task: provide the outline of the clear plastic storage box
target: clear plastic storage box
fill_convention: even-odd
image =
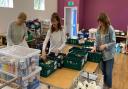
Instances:
[[[16,76],[12,76],[8,74],[0,72],[0,89],[20,89],[20,86],[14,82],[18,79]],[[8,85],[8,83],[9,83],[9,84]]]
[[[24,47],[15,45],[16,46],[11,46],[4,48],[0,49],[0,71],[6,73],[8,73],[10,75],[16,75],[16,76],[21,78],[23,80],[17,80],[16,83],[21,85],[22,89],[36,89],[37,86],[39,86],[39,79],[41,68],[37,65],[39,65],[39,56],[40,50],[29,48]],[[31,86],[34,84],[36,86]]]

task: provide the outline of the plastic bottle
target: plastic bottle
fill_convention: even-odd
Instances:
[[[117,43],[116,46],[116,53],[120,53],[121,52],[121,48],[119,43]]]
[[[25,59],[21,59],[19,63],[19,72],[21,77],[22,75],[22,77],[27,75],[27,71],[28,73],[27,69],[27,65]]]

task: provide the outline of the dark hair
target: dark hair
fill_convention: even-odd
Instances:
[[[57,30],[62,30],[61,21],[60,17],[59,17],[58,13],[54,12],[51,17],[51,22],[54,18],[55,19],[58,21],[58,29]],[[56,30],[53,26],[52,24],[51,29],[52,34],[54,31],[56,31]]]
[[[108,29],[110,25],[110,20],[108,16],[107,17],[106,13],[102,12],[102,14],[101,12],[98,18],[98,23],[99,21],[102,22],[105,28],[105,33],[108,32]]]

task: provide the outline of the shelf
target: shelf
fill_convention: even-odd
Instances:
[[[116,41],[117,43],[124,42],[126,43],[127,39],[128,41],[128,36],[116,36]]]
[[[115,37],[123,38],[127,39],[128,37],[126,36],[117,36]]]

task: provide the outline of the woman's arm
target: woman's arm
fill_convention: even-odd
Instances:
[[[99,42],[100,44],[99,35],[100,37],[98,30],[96,33],[96,38],[94,44],[94,48],[98,50],[99,50]]]
[[[64,30],[64,28],[61,35],[62,43],[62,45],[57,49],[62,50],[64,48],[66,41],[66,36]]]
[[[28,29],[25,24],[24,26],[25,34],[24,35],[24,39],[27,40],[28,38],[28,31],[27,33]]]
[[[12,24],[10,24],[7,32],[7,38],[6,36],[7,40],[7,46],[11,46],[15,44],[12,42]]]
[[[110,26],[110,30],[109,34],[110,38],[110,42],[106,44],[106,48],[109,49],[111,49],[111,47],[115,46],[116,42],[116,38],[114,29],[111,27]]]
[[[42,51],[45,51],[45,49],[50,38],[51,31],[49,29],[46,36],[46,37],[44,41]]]

